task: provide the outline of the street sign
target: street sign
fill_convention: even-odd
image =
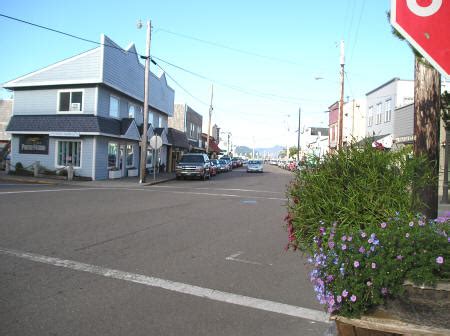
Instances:
[[[161,137],[157,135],[154,135],[150,138],[149,143],[151,148],[157,150],[162,147],[163,143],[162,144],[162,139]]]
[[[440,72],[446,76],[450,76],[450,1],[446,0],[391,0],[391,23],[410,44],[416,49]]]

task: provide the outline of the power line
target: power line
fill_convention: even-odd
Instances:
[[[294,61],[266,55],[261,54],[250,51],[237,48],[229,46],[219,43],[202,39],[184,34],[175,32],[170,30],[159,27],[158,31],[164,32],[169,34],[187,39],[192,40],[205,44],[232,51],[243,54],[256,57],[278,62],[286,63],[299,66],[302,65]]]

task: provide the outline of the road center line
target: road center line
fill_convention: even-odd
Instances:
[[[59,267],[85,272],[98,275],[105,277],[126,281],[143,285],[195,296],[208,299],[242,306],[296,317],[324,323],[329,323],[329,315],[321,311],[251,297],[211,289],[173,281],[108,268],[70,260],[51,257],[4,248],[0,248],[0,254],[6,255]]]
[[[76,191],[99,190],[122,190],[133,191],[150,192],[154,193],[158,192],[165,193],[182,194],[211,196],[226,197],[243,198],[247,199],[248,198],[259,199],[272,200],[287,201],[286,198],[273,197],[255,196],[243,195],[231,194],[209,193],[201,192],[183,191],[165,190],[161,190],[137,188],[124,188],[104,187],[100,187],[94,188],[89,187],[85,188],[72,188],[54,189],[32,190],[8,191],[0,192],[0,196],[3,195],[13,194],[32,193],[56,192],[69,191]]]

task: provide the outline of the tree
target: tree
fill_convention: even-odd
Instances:
[[[298,148],[295,146],[293,146],[289,148],[289,157],[293,157],[292,158],[297,156],[298,152]]]

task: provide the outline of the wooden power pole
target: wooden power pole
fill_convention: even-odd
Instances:
[[[338,141],[338,148],[342,148],[343,144],[343,120],[344,98],[344,75],[345,75],[344,71],[345,61],[344,46],[344,42],[342,39],[340,46],[340,62],[341,68],[340,75],[341,87],[340,92],[339,113],[339,117],[338,121],[339,127],[338,136],[339,134]]]
[[[431,175],[435,178],[431,183],[419,190],[415,190],[419,199],[426,206],[422,209],[418,209],[429,218],[436,218],[438,207],[438,188],[437,181],[439,173],[439,138],[440,100],[441,82],[439,72],[435,69],[422,57],[415,56],[415,75],[414,98],[414,154],[417,156],[421,155],[426,156],[433,170]]]
[[[208,125],[207,138],[206,149],[206,153],[208,156],[209,148],[210,135],[211,123],[211,119],[213,108],[212,104],[213,98],[213,85],[211,85],[211,98],[209,112]]]

